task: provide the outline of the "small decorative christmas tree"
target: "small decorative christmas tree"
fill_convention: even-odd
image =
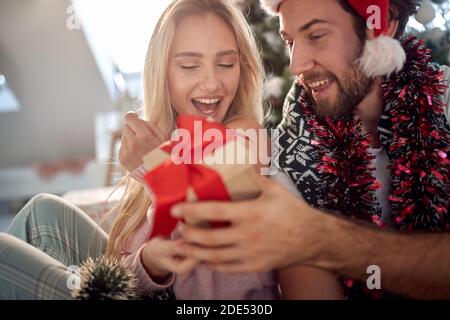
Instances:
[[[80,288],[75,289],[72,293],[73,298],[81,300],[124,300],[137,299],[138,297],[136,292],[137,280],[133,273],[129,272],[122,264],[119,260],[112,258],[103,257],[96,259],[88,259],[80,266]]]
[[[163,289],[155,291],[148,295],[143,296],[139,294],[137,289],[138,285],[138,280],[135,275],[123,263],[123,261],[112,257],[105,256],[95,259],[89,258],[81,265],[79,277],[80,279],[80,285],[72,291],[72,298],[79,300],[172,300],[176,300],[176,297],[171,287],[167,289]]]

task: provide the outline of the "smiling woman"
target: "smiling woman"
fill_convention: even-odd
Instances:
[[[177,299],[230,299],[275,298],[277,294],[273,273],[251,274],[232,276],[211,271],[196,260],[184,258],[183,253],[177,249],[182,240],[177,229],[170,239],[154,238],[148,241],[149,234],[152,229],[154,209],[151,196],[146,187],[143,177],[146,172],[144,165],[137,166],[136,162],[142,162],[142,157],[159,145],[148,143],[144,149],[143,131],[158,131],[166,139],[175,128],[178,115],[183,114],[210,117],[230,128],[257,129],[262,119],[262,84],[263,74],[259,53],[251,31],[239,9],[229,0],[176,0],[166,9],[156,27],[150,42],[144,72],[144,121],[128,114],[122,148],[122,162],[131,173],[127,195],[119,209],[120,215],[110,235],[107,253],[114,256],[124,255],[128,265],[139,275],[142,292],[149,292],[173,285]],[[138,156],[132,146],[134,141],[141,141]],[[132,161],[135,156],[139,161]]]
[[[250,28],[240,10],[231,0],[174,0],[165,10],[156,25],[148,47],[144,70],[144,116],[142,120],[134,111],[126,115],[119,158],[121,163],[130,173],[122,183],[127,185],[123,198],[117,207],[111,212],[111,216],[117,217],[109,237],[79,209],[54,196],[42,195],[34,197],[13,222],[7,235],[0,234],[0,246],[4,245],[9,249],[0,255],[0,269],[5,264],[9,271],[0,277],[0,297],[38,299],[55,297],[70,298],[71,293],[66,281],[70,274],[65,271],[65,266],[78,265],[86,258],[100,256],[106,253],[108,257],[124,258],[124,263],[139,277],[139,293],[145,295],[173,286],[176,297],[183,299],[276,299],[278,292],[273,272],[243,274],[234,276],[213,271],[201,264],[199,260],[186,258],[178,246],[183,241],[179,236],[179,228],[168,238],[148,238],[152,232],[155,204],[151,193],[143,179],[146,169],[142,163],[142,157],[165,142],[176,127],[177,118],[179,114],[210,116],[230,129],[259,129],[262,118],[262,94],[263,72],[258,50]],[[27,287],[18,289],[21,283],[16,281],[16,274],[33,279]],[[43,269],[50,270],[51,275],[41,279]],[[61,281],[49,281],[56,277]],[[28,238],[32,228],[33,236]],[[112,37],[117,36],[110,30]],[[151,17],[151,8],[147,12]]]
[[[223,20],[213,13],[187,17],[179,23],[170,55],[168,71],[168,78],[170,97],[173,106],[178,114],[195,114],[206,117],[211,117],[217,122],[222,122],[236,94],[239,83],[240,75],[239,53],[234,33]],[[218,38],[222,41],[213,41]]]

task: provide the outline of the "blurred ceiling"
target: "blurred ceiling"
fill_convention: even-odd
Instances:
[[[8,83],[20,102],[19,112],[0,113],[0,168],[15,166],[26,166],[41,162],[58,159],[68,159],[83,156],[95,156],[95,113],[102,111],[113,110],[113,102],[82,29],[67,29],[68,9],[72,3],[68,0],[0,0],[0,58]]]

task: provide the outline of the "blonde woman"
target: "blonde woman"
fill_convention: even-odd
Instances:
[[[232,128],[258,128],[262,118],[262,69],[258,52],[248,25],[239,10],[228,0],[175,0],[165,11],[158,22],[150,42],[144,70],[144,120],[131,113],[126,116],[120,159],[121,163],[130,173],[124,198],[117,209],[118,217],[109,237],[80,210],[52,195],[38,195],[29,202],[16,217],[7,234],[0,234],[0,299],[58,299],[71,298],[67,280],[71,276],[69,265],[79,265],[88,257],[99,257],[105,253],[111,256],[124,257],[127,264],[138,276],[140,293],[145,294],[172,286],[178,299],[272,299],[278,297],[273,273],[228,275],[211,271],[197,261],[184,258],[178,247],[182,239],[176,240],[158,238],[147,241],[151,230],[152,200],[143,183],[142,156],[169,138],[170,134],[175,128],[176,119],[179,114],[207,116]]]
[[[276,297],[275,282],[271,273],[261,274],[228,275],[211,271],[197,261],[183,258],[183,253],[178,246],[183,241],[157,238],[148,241],[152,218],[151,200],[143,182],[142,156],[163,142],[175,128],[177,114],[188,114],[209,117],[232,128],[258,128],[262,117],[261,91],[262,83],[262,70],[257,49],[248,26],[240,12],[229,1],[209,0],[182,0],[171,3],[161,18],[150,42],[145,69],[145,121],[132,114],[127,115],[120,158],[123,165],[131,174],[126,200],[119,209],[120,215],[111,233],[107,253],[116,256],[126,255],[126,262],[139,277],[141,293],[147,294],[173,285],[175,296],[182,299],[241,299],[260,298],[271,299]]]

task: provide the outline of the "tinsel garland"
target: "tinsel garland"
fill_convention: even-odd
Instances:
[[[391,190],[389,198],[392,205],[393,221],[398,229],[410,231],[444,231],[450,228],[448,211],[450,190],[449,170],[450,132],[443,110],[442,97],[447,87],[443,82],[443,73],[432,63],[430,50],[424,47],[424,42],[411,36],[403,41],[407,56],[407,62],[403,71],[385,80],[382,84],[385,106],[379,127],[381,141],[389,156],[391,173]],[[318,146],[319,153],[317,170],[324,176],[321,186],[322,200],[321,207],[347,215],[353,218],[369,219],[381,225],[379,219],[380,209],[373,192],[381,186],[373,176],[374,169],[370,164],[373,158],[369,152],[370,142],[368,136],[362,132],[361,120],[349,115],[336,119],[316,117],[313,107],[306,94],[302,94],[299,101],[303,114],[315,138],[313,143]]]
[[[304,103],[307,101],[301,101],[303,115],[309,125],[313,130],[313,135],[317,138],[311,142],[319,147],[320,152],[317,170],[323,174],[324,178],[318,191],[319,205],[328,211],[343,213],[351,218],[368,219],[373,219],[377,221],[381,211],[380,206],[376,205],[375,190],[381,186],[375,179],[372,173],[375,168],[370,164],[374,157],[369,153],[368,149],[370,142],[368,134],[363,133],[361,129],[361,120],[350,115],[334,120],[330,118],[323,119],[316,117],[311,103]],[[309,99],[304,96],[300,99]]]
[[[424,41],[411,36],[402,41],[408,58],[403,70],[382,82],[384,109],[378,128],[382,144],[388,154],[391,170],[389,199],[392,209],[392,222],[394,227],[403,231],[448,231],[450,227],[450,218],[448,214],[450,195],[449,161],[448,156],[450,149],[450,129],[444,113],[442,97],[447,87],[443,80],[443,72],[432,63],[431,52],[424,45]],[[375,190],[380,187],[373,174],[374,169],[371,165],[372,156],[369,151],[370,144],[369,137],[363,133],[361,120],[350,114],[336,119],[316,117],[312,103],[304,91],[299,97],[303,120],[307,121],[313,137],[312,143],[318,147],[318,161],[317,170],[323,178],[318,191],[319,205],[322,209],[343,214],[353,218],[369,220],[381,226],[385,226],[380,218],[381,208],[375,196]],[[372,298],[383,298],[390,295],[379,291],[369,292],[364,284],[345,279],[348,292],[354,298],[364,292],[372,294]]]
[[[391,193],[389,197],[392,208],[393,221],[398,229],[408,231],[445,231],[450,229],[450,222],[448,213],[449,207],[450,184],[448,151],[450,151],[450,133],[447,120],[443,111],[446,107],[442,101],[447,86],[443,81],[443,73],[436,65],[432,64],[431,51],[424,46],[424,41],[411,36],[404,41],[404,46],[407,50],[407,62],[402,72],[394,75],[383,83],[382,87],[384,92],[385,109],[380,123],[380,127],[390,127],[392,134],[388,135],[381,135],[381,141],[386,150],[391,161]]]

